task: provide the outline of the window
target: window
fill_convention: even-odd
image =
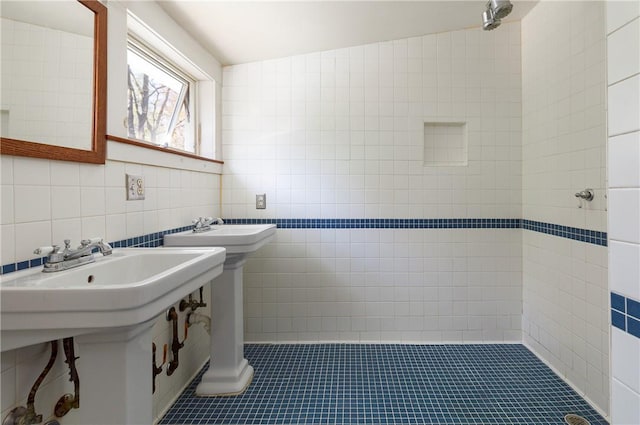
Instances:
[[[196,136],[194,118],[194,103],[196,80],[134,39],[130,38],[127,54],[128,71],[127,112],[127,126],[129,138],[146,141],[155,145],[177,149],[196,154],[201,152]]]

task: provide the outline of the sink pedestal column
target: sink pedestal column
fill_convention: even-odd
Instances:
[[[227,255],[224,265],[223,273],[211,283],[211,344],[209,369],[205,373],[196,389],[196,394],[201,396],[229,395],[243,393],[250,383],[254,372],[253,368],[244,357],[243,294],[243,266],[246,261],[246,255]]]
[[[130,327],[118,328],[104,332],[74,337],[78,347],[76,354],[79,358],[76,362],[80,383],[80,408],[71,410],[65,417],[63,423],[80,425],[153,424],[152,385],[150,370],[152,335],[152,327],[155,319]]]

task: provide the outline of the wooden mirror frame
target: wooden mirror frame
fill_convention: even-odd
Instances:
[[[107,59],[107,8],[96,0],[76,0],[94,13],[94,49],[93,72],[93,97],[92,102],[93,110],[92,119],[93,117],[91,150],[77,149],[7,138],[0,138],[0,154],[68,161],[101,164],[105,164],[106,149]]]

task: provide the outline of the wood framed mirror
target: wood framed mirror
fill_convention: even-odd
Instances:
[[[99,164],[104,164],[106,155],[107,47],[107,8],[96,0],[75,0],[68,3],[80,7],[79,14],[86,20],[93,18],[93,39],[87,39],[88,43],[93,43],[92,67],[90,54],[86,66],[79,65],[69,66],[73,59],[64,55],[70,50],[67,46],[77,43],[62,33],[62,45],[58,68],[69,76],[60,85],[73,88],[74,82],[72,78],[76,73],[78,68],[84,68],[91,81],[85,94],[78,94],[75,98],[86,98],[87,108],[79,101],[74,100],[76,107],[56,108],[55,97],[67,100],[76,93],[52,93],[53,87],[59,85],[39,82],[46,87],[43,93],[34,92],[24,93],[25,101],[19,101],[22,111],[18,107],[16,114],[43,116],[58,116],[58,121],[52,124],[59,127],[73,126],[70,115],[85,115],[86,122],[77,127],[86,126],[87,134],[82,133],[79,137],[82,141],[83,146],[66,146],[65,136],[59,137],[60,143],[53,144],[37,137],[14,137],[7,128],[10,128],[9,108],[5,109],[7,101],[2,101],[2,123],[4,128],[0,142],[0,154]],[[35,8],[47,6],[60,7],[60,2],[15,2],[29,5],[32,9],[25,14],[31,16]],[[42,55],[28,55],[23,53],[23,57],[56,56],[49,47],[41,47]],[[33,67],[22,62],[13,73],[21,77],[20,69],[30,72]],[[16,32],[18,36],[32,30],[21,27]],[[29,128],[29,122],[22,121],[19,125]],[[56,26],[47,24],[48,27],[60,32]],[[20,45],[13,45],[16,51],[23,49]],[[10,2],[3,2],[3,15],[6,7]],[[45,34],[39,37],[45,39],[51,37]],[[34,33],[39,34],[39,29],[35,26]],[[46,131],[46,124],[38,130]],[[30,106],[29,102],[36,103],[37,107]],[[42,68],[46,74],[46,64]],[[19,97],[23,95],[19,93],[13,97]],[[87,111],[89,104],[93,110]],[[3,76],[3,85],[7,86]],[[10,62],[5,60],[3,52],[3,62]],[[13,87],[21,87],[18,83]],[[11,25],[2,25],[6,28]],[[25,48],[34,48],[30,45]],[[19,41],[19,36],[14,38]]]

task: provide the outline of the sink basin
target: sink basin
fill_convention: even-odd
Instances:
[[[194,247],[211,246],[217,246],[226,248],[228,255],[233,254],[245,254],[253,252],[257,250],[270,241],[271,237],[276,234],[276,225],[270,224],[265,225],[228,225],[212,226],[212,230],[200,233],[196,233],[189,231],[167,235],[164,236],[164,246]]]
[[[107,329],[134,325],[152,319],[179,299],[189,294],[222,273],[225,256],[225,248],[191,249],[167,249],[128,248],[113,250],[112,255],[103,257],[97,254],[95,263],[56,273],[41,273],[42,267],[21,271],[0,277],[1,327],[2,351],[65,337],[97,332]]]

